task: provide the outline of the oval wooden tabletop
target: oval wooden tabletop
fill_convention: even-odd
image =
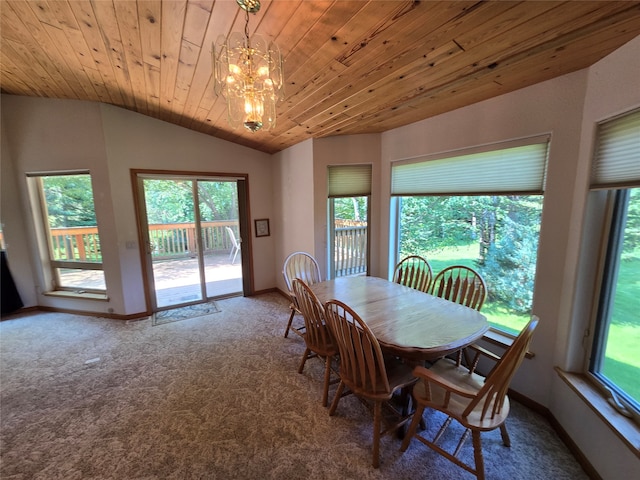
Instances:
[[[377,277],[358,276],[354,277],[342,277],[312,285],[311,288],[322,303],[332,299],[340,300],[350,306],[369,325],[384,351],[403,357],[420,360],[434,359],[456,351],[478,340],[488,330],[489,326],[485,316],[473,309]]]

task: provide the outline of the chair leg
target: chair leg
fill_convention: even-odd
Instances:
[[[323,407],[327,407],[328,401],[328,394],[330,379],[331,367],[331,363],[332,357],[329,355],[327,355],[326,360],[325,372],[324,381],[324,385],[322,403]]]
[[[414,412],[410,426],[406,433],[401,446],[400,451],[404,452],[408,447],[411,439],[416,433],[418,424],[422,423],[423,419],[424,405],[419,404]]]
[[[500,427],[501,436],[504,444],[505,446],[510,447],[511,445],[510,438],[507,430],[506,423],[503,423]]]
[[[484,463],[482,451],[481,440],[480,436],[481,432],[477,430],[472,430],[472,438],[474,450],[474,455],[476,475],[479,480],[485,480]]]
[[[309,348],[306,348],[304,353],[300,364],[298,369],[298,373],[301,374],[303,371],[306,361],[308,358],[311,351]]]
[[[285,338],[288,338],[288,334],[291,328],[292,323],[295,313],[296,313],[294,309],[292,307],[291,309],[291,314],[289,318],[288,322],[284,335]]]
[[[329,413],[330,416],[334,415],[334,414],[336,410],[343,391],[345,385],[343,381],[341,380],[337,388],[334,399],[330,408]]]
[[[373,438],[373,454],[372,465],[375,469],[379,467],[379,448],[381,432],[382,402],[377,400],[374,405],[374,415]]]

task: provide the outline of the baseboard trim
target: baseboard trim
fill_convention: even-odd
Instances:
[[[50,312],[55,312],[73,314],[87,316],[107,318],[111,319],[128,321],[133,320],[142,320],[147,318],[152,314],[149,312],[143,312],[125,315],[121,314],[102,312],[96,312],[61,308],[44,306],[39,306],[34,308],[39,311]]]
[[[589,478],[593,480],[602,480],[602,478],[587,458],[548,408],[517,392],[510,389],[508,394],[510,398],[520,403],[526,407],[546,418],[552,427],[563,442],[574,456]]]
[[[0,321],[8,320],[21,316],[22,314],[26,314],[38,311],[40,309],[36,306],[33,306],[29,307],[23,307],[19,309],[6,314],[2,314],[0,317]]]
[[[272,287],[272,288],[255,291],[253,293],[251,296],[255,296],[263,294],[272,293],[277,292],[278,290],[276,287]]]

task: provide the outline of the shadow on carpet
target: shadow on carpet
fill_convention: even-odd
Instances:
[[[175,322],[207,315],[220,312],[219,308],[215,302],[206,302],[208,303],[203,303],[192,305],[156,312],[153,316],[152,326],[155,326]]]

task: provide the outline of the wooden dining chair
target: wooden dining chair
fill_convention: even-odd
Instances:
[[[461,265],[456,265],[445,268],[436,275],[433,281],[431,292],[434,295],[471,308],[479,311],[484,303],[487,293],[486,283],[480,274],[475,270],[469,267]],[[461,349],[455,353],[458,367],[466,356],[465,349]]]
[[[416,438],[457,465],[473,474],[480,480],[484,480],[484,463],[480,433],[500,428],[503,442],[509,448],[510,440],[505,424],[510,408],[507,393],[511,380],[522,362],[539,319],[534,315],[529,322],[498,362],[486,379],[476,373],[469,373],[468,369],[462,366],[458,366],[454,360],[447,358],[440,359],[429,369],[419,366],[414,369],[414,374],[422,380],[414,388],[413,392],[416,408],[411,424],[401,446],[401,451],[406,451],[412,438]],[[430,440],[417,433],[417,427],[423,421],[424,408],[431,408],[445,413],[447,418],[433,439]],[[454,419],[466,428],[454,451],[447,451],[436,443]],[[471,432],[474,454],[474,466],[464,463],[457,455]]]
[[[315,356],[323,358],[325,362],[324,384],[323,389],[322,405],[326,407],[328,402],[328,396],[329,386],[331,382],[332,360],[336,358],[338,354],[338,349],[333,340],[329,329],[325,322],[324,308],[313,292],[303,280],[297,278],[293,280],[293,290],[300,310],[303,316],[306,328],[302,336],[306,345],[305,351],[298,369],[298,373],[302,373],[307,359]]]
[[[331,300],[325,304],[326,320],[340,353],[339,384],[329,411],[329,415],[334,415],[345,388],[365,402],[370,409],[373,403],[373,457],[372,464],[374,468],[379,468],[379,446],[381,436],[395,431],[409,421],[411,417],[406,409],[410,388],[418,380],[413,376],[411,367],[395,357],[391,358],[384,357],[377,339],[363,320],[347,305],[337,300]],[[383,416],[382,411],[383,405],[392,414],[396,421],[389,421],[382,431]],[[389,402],[396,393],[401,393],[401,404],[406,408],[398,410]]]
[[[399,284],[404,285],[417,290],[428,293],[430,289],[433,276],[431,267],[426,259],[420,256],[412,255],[405,258],[396,265],[393,276],[393,281]]]
[[[291,312],[284,335],[287,339],[290,330],[301,336],[304,330],[305,326],[296,327],[292,327],[292,323],[296,313],[301,314],[293,289],[293,280],[298,277],[308,285],[320,282],[321,278],[319,266],[314,257],[307,253],[303,252],[294,252],[288,256],[285,260],[283,268],[283,275],[291,301],[290,306]]]
[[[487,292],[486,283],[480,274],[472,268],[461,265],[454,265],[446,268],[435,275],[432,285],[431,292],[434,295],[477,310],[480,310],[486,298]]]

